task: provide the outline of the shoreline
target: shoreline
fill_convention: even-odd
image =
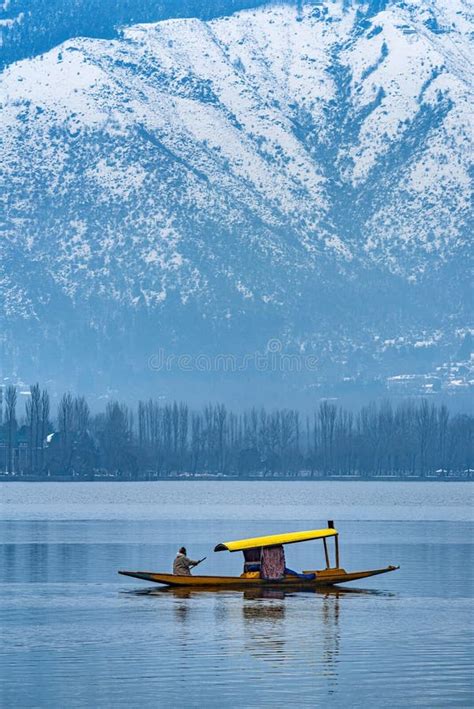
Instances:
[[[429,476],[323,476],[234,476],[197,474],[199,475],[186,475],[152,477],[122,478],[108,476],[104,477],[52,476],[47,477],[37,476],[0,476],[0,483],[23,483],[27,482],[36,483],[117,483],[176,482],[308,482],[385,482],[389,483],[396,482],[406,482],[410,483],[427,482],[439,483],[454,482],[474,482],[474,477],[468,476],[451,476],[445,477]]]

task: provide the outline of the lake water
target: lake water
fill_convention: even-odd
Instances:
[[[201,482],[135,483],[0,483],[0,589],[1,599],[0,704],[5,707],[258,707],[284,704],[314,707],[474,707],[473,663],[473,485],[469,483],[263,482]],[[164,592],[143,582],[118,576],[117,568],[169,571],[177,547],[184,543],[194,558],[206,556],[205,573],[241,573],[241,554],[213,554],[215,543],[245,536],[325,526],[327,519],[334,519],[341,534],[341,565],[348,570],[401,564],[401,570],[349,585],[345,591],[326,593],[241,592],[189,593]],[[323,565],[321,542],[287,546],[287,565],[299,569]]]

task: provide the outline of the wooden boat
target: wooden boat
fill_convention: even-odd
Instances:
[[[280,547],[285,545],[318,539],[323,541],[326,566],[322,569],[306,570],[299,574],[287,570],[278,578],[262,578],[259,572],[246,571],[240,576],[195,575],[181,576],[168,573],[141,571],[130,571],[120,570],[119,574],[160,584],[165,586],[208,590],[221,589],[266,587],[270,586],[284,588],[310,588],[330,586],[366,578],[400,569],[392,565],[378,569],[348,572],[340,567],[339,550],[339,534],[330,520],[327,528],[251,538],[217,544],[214,552],[227,551],[232,552],[243,551],[246,561],[250,556],[246,553],[251,550],[253,557],[263,555],[265,549]],[[334,538],[334,565],[331,564],[327,538]]]

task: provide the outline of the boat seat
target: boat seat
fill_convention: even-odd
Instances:
[[[251,563],[245,563],[244,566],[244,573],[251,572],[260,572],[261,565],[258,563],[253,562]]]
[[[241,574],[240,578],[259,579],[260,577],[260,571],[248,571]]]
[[[314,580],[316,577],[316,573],[312,572],[308,573],[298,573],[293,570],[289,569],[285,567],[285,576],[291,576],[300,578],[300,579],[309,581],[310,580]]]

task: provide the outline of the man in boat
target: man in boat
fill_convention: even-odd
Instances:
[[[187,557],[187,552],[185,547],[181,547],[178,552],[176,557],[173,563],[173,574],[180,576],[190,576],[191,572],[190,569],[195,566],[199,564],[199,561],[192,560]]]

